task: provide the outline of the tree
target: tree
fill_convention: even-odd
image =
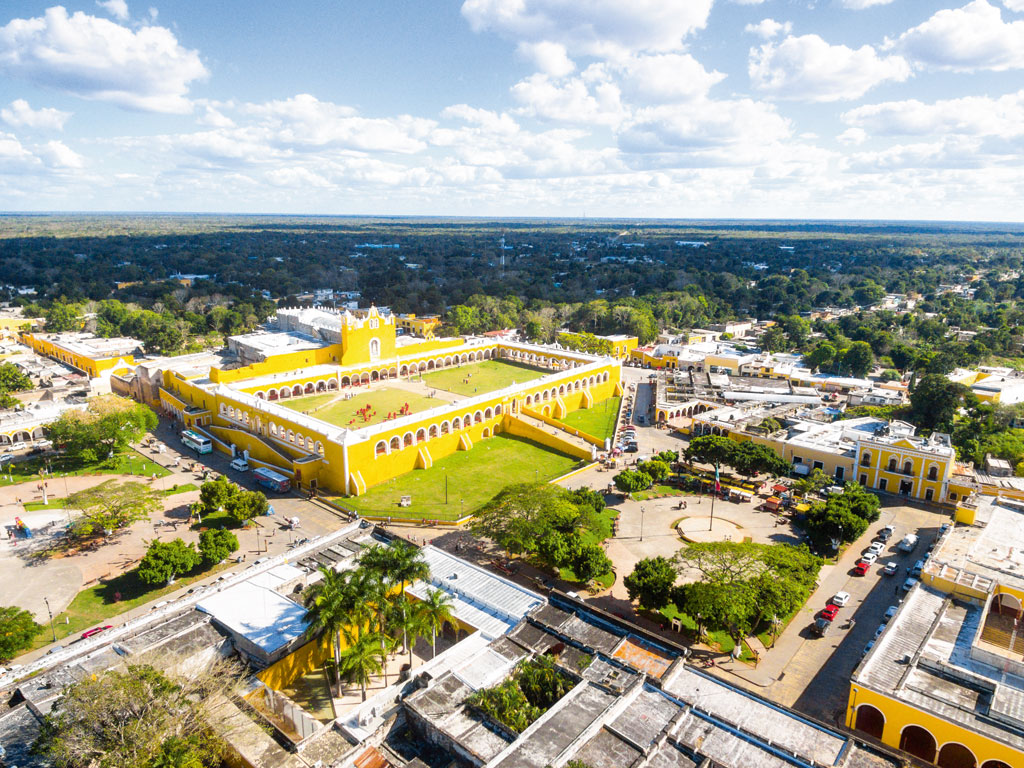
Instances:
[[[224,744],[210,731],[208,705],[232,694],[240,677],[239,664],[226,660],[219,660],[208,664],[188,678],[175,679],[146,663],[136,663],[91,674],[67,687],[44,719],[33,750],[60,768],[151,768],[166,767],[211,768],[221,765]]]
[[[841,368],[854,377],[865,377],[870,370],[874,361],[874,353],[869,343],[862,341],[856,341],[847,348],[843,354]]]
[[[613,566],[600,544],[588,544],[582,546],[577,556],[573,561],[572,566],[573,571],[581,582],[587,582],[610,572]]]
[[[0,661],[6,662],[31,646],[33,639],[44,629],[34,619],[31,613],[23,609],[14,606],[0,607]]]
[[[977,397],[964,385],[952,382],[945,376],[938,374],[925,374],[917,383],[910,397],[911,405],[911,417],[918,426],[927,429],[941,429],[945,431],[951,431],[956,410],[961,407],[974,407],[977,403]]]
[[[655,483],[664,480],[670,473],[670,468],[668,464],[658,459],[651,459],[651,460],[637,464],[637,469],[641,472],[648,475]]]
[[[760,340],[760,345],[763,350],[770,352],[779,352],[787,349],[787,340],[785,332],[778,326],[772,326],[763,333]]]
[[[855,541],[867,530],[869,523],[846,506],[834,505],[830,507],[823,503],[817,503],[805,514],[804,529],[814,544],[821,550],[837,549],[839,543]]]
[[[402,632],[403,646],[409,657],[410,669],[413,663],[413,648],[418,638],[426,636],[429,631],[423,620],[422,614],[413,607],[405,594],[401,592],[392,602],[390,607],[392,612],[391,623],[394,628]]]
[[[827,341],[819,344],[808,354],[804,356],[803,362],[812,370],[816,370],[825,369],[833,363],[836,357],[837,352],[835,347]]]
[[[341,679],[341,658],[340,633],[344,627],[353,626],[357,635],[361,633],[363,626],[369,618],[366,608],[368,594],[366,574],[358,571],[339,572],[327,567],[320,567],[321,579],[311,587],[311,599],[304,618],[310,627],[329,635],[331,639],[337,680]]]
[[[551,520],[561,518],[575,518],[578,514],[577,508],[563,489],[545,483],[508,485],[479,511],[470,525],[470,530],[476,535],[489,538],[510,553],[537,552],[538,541],[551,529]]]
[[[735,450],[736,442],[727,437],[714,435],[706,435],[691,439],[685,453],[687,460],[718,466],[725,464],[729,465]]]
[[[70,534],[79,537],[87,537],[99,534],[106,535],[140,520],[148,520],[151,514],[161,509],[162,505],[159,496],[150,488],[140,483],[109,480],[91,488],[77,492],[68,497],[65,503],[69,509],[79,509],[83,515],[72,523]]]
[[[200,564],[202,558],[192,544],[187,544],[178,537],[170,542],[152,541],[137,569],[139,577],[143,582],[153,585],[172,583],[176,576],[187,573]]]
[[[340,654],[339,667],[341,677],[351,683],[358,683],[361,689],[362,701],[366,701],[366,685],[371,682],[374,675],[381,673],[386,662],[386,651],[381,650],[384,646],[384,638],[378,637],[376,632],[360,635],[344,626],[342,630],[347,646]]]
[[[200,501],[205,515],[212,514],[222,509],[226,509],[241,490],[225,476],[221,475],[217,479],[204,482],[200,489]]]
[[[25,374],[15,365],[9,362],[0,364],[0,392],[6,393],[31,389],[33,385],[31,379]]]
[[[206,563],[210,565],[224,561],[233,553],[238,550],[239,544],[236,536],[228,530],[220,529],[212,529],[200,532],[198,549]]]
[[[761,546],[748,543],[723,541],[691,543],[675,554],[675,563],[677,570],[684,574],[689,570],[696,570],[703,581],[716,586],[724,586],[747,580],[760,574],[763,570]]]
[[[803,495],[815,494],[832,483],[832,479],[824,473],[821,469],[815,468],[807,477],[796,480],[793,484],[794,489]]]
[[[455,623],[454,614],[452,608],[453,602],[451,596],[439,589],[428,588],[425,597],[419,604],[417,608],[424,629],[430,633],[431,639],[432,659],[436,654],[436,636],[443,631],[445,623]]]
[[[791,465],[779,456],[768,446],[747,441],[742,443],[734,443],[731,456],[727,461],[735,470],[745,477],[749,478],[761,473],[777,476],[785,476],[791,471]]]
[[[240,490],[228,503],[227,510],[232,518],[240,522],[244,522],[267,514],[269,506],[266,496],[260,491]]]
[[[49,438],[70,456],[79,457],[105,455],[123,451],[133,442],[137,441],[146,433],[155,430],[158,424],[157,416],[149,407],[115,395],[108,395],[90,399],[86,411],[68,410],[46,428]]]
[[[650,488],[653,482],[652,478],[644,472],[632,470],[624,470],[613,477],[613,481],[616,487],[622,492],[628,494],[638,492]]]
[[[54,301],[48,310],[44,311],[45,328],[47,332],[58,332],[77,331],[81,329],[82,324],[78,314],[78,308],[73,305],[59,301]]]
[[[670,602],[672,588],[677,577],[677,573],[671,562],[666,558],[658,556],[653,558],[644,558],[637,562],[632,573],[623,580],[631,601],[636,600],[641,606],[650,610],[659,610]]]

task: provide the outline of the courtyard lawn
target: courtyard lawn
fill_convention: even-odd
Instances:
[[[32,480],[39,481],[40,471],[45,469],[48,463],[52,474],[47,478],[51,483],[59,477],[107,474],[131,474],[146,477],[165,477],[171,474],[170,470],[150,460],[147,456],[133,450],[129,450],[110,459],[88,463],[63,455],[53,456],[48,459],[38,458],[5,464],[0,471],[0,486],[15,484]]]
[[[151,587],[140,580],[134,569],[106,582],[79,592],[65,611],[53,616],[53,626],[58,640],[77,635],[94,626],[101,626],[107,620],[176,591],[196,581],[228,568],[230,564],[224,563],[205,569],[201,566],[189,576],[179,577],[172,585]],[[44,647],[52,642],[53,636],[47,624],[44,631],[37,636],[30,650]]]
[[[574,469],[580,463],[577,459],[551,451],[534,443],[510,436],[499,435],[480,441],[469,451],[460,451],[434,462],[432,469],[412,471],[392,480],[370,488],[364,495],[338,500],[343,506],[354,509],[365,515],[398,519],[455,520],[476,511],[509,484],[551,480]],[[411,496],[411,507],[399,507],[398,503],[403,495]]]
[[[594,437],[601,439],[614,438],[615,426],[622,399],[616,396],[594,404],[591,408],[574,411],[565,416],[561,421],[565,425],[576,428]]]
[[[488,393],[518,383],[524,383],[544,376],[552,372],[512,362],[499,360],[487,360],[480,362],[423,374],[422,379],[427,386],[467,396]]]
[[[408,413],[415,413],[446,404],[442,401],[417,394],[404,390],[385,388],[371,390],[347,400],[341,396],[332,394],[311,396],[276,401],[278,404],[290,409],[306,413],[316,418],[340,427],[356,429],[381,423],[386,420],[389,413],[397,413],[405,404],[409,405]],[[366,418],[357,412],[369,406]],[[324,405],[334,398],[338,398],[334,404]]]

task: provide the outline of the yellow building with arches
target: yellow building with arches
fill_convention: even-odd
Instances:
[[[1024,548],[1024,503],[974,496],[961,504],[970,508],[970,524],[959,524],[942,532],[921,573],[921,584],[914,587],[852,676],[846,715],[846,726],[941,768],[1016,768],[1024,763],[1024,575],[1016,572],[1022,566],[1019,554]]]
[[[244,452],[252,463],[285,471],[302,487],[328,488],[349,495],[360,495],[370,487],[413,470],[430,468],[434,461],[503,432],[523,436],[582,459],[592,458],[597,449],[570,433],[541,429],[543,423],[530,414],[556,419],[621,393],[620,364],[612,359],[541,346],[485,339],[441,339],[416,342],[396,338],[395,317],[381,315],[372,307],[362,317],[323,310],[279,310],[276,324],[279,331],[233,338],[229,344],[241,364],[185,374],[170,367],[165,371],[159,399],[161,409],[184,426],[203,428],[219,450],[232,453]],[[282,401],[314,394],[343,393],[353,388],[487,360],[504,360],[545,370],[540,378],[450,402],[440,401],[437,407],[363,427],[341,427],[283,406]]]

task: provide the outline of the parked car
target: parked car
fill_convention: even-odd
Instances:
[[[99,627],[88,630],[82,633],[81,638],[83,639],[87,639],[114,627],[111,625],[105,625]]]
[[[829,604],[820,613],[820,617],[832,621],[834,620],[839,611],[839,605]]]
[[[837,606],[841,607],[845,606],[849,603],[850,597],[849,593],[842,591],[838,593],[831,599],[831,603]]]
[[[865,576],[870,568],[870,563],[862,561],[857,563],[854,569],[854,575],[861,576]]]
[[[811,632],[816,635],[822,637],[827,633],[831,626],[832,622],[824,617],[819,617],[814,623],[811,628]]]
[[[917,535],[913,534],[908,534],[902,539],[898,545],[898,549],[903,552],[912,552],[917,546],[919,539]]]
[[[885,526],[879,531],[878,536],[883,542],[888,541],[893,535],[895,531],[894,526],[890,524]]]
[[[894,605],[889,607],[883,617],[883,624],[887,624],[895,615],[898,610],[898,605]]]
[[[883,623],[878,626],[874,635],[874,639],[876,640],[882,635],[886,628],[886,624]]]
[[[872,564],[877,560],[878,556],[877,553],[869,552],[861,556],[860,561],[865,563]]]
[[[882,569],[882,573],[887,576],[891,576],[896,574],[898,570],[898,566],[896,562],[889,562]]]
[[[627,445],[624,449],[624,453],[636,453],[640,450],[636,443],[632,443]]]
[[[907,578],[904,582],[902,586],[902,591],[908,592],[918,583],[916,579],[911,578]]]
[[[876,641],[872,640],[865,647],[862,652],[862,657],[867,655],[872,649]]]
[[[921,573],[925,565],[925,560],[918,560],[910,570],[910,576],[913,578],[920,578]]]
[[[230,463],[230,468],[236,471],[241,472],[245,472],[249,470],[249,466],[246,460],[242,458],[234,458]]]
[[[877,555],[881,554],[885,547],[885,542],[879,541],[875,541],[868,547],[868,552]]]

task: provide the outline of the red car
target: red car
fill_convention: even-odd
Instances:
[[[870,568],[870,564],[862,561],[857,563],[854,569],[854,574],[859,576],[863,576],[867,573]]]
[[[112,625],[106,625],[89,630],[88,630],[81,635],[81,639],[87,639],[109,629],[113,628]]]
[[[833,604],[829,604],[820,613],[821,618],[827,619],[829,621],[833,621],[838,613],[839,609],[839,606]]]

